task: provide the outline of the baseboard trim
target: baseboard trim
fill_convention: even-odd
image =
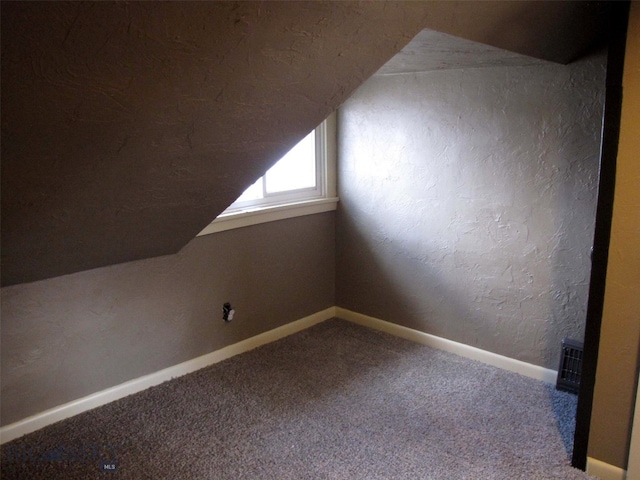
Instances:
[[[0,445],[59,421],[84,412],[146,389],[172,379],[192,372],[296,333],[335,316],[335,307],[331,307],[324,310],[282,326],[207,354],[182,363],[126,382],[107,389],[53,408],[0,428]]]
[[[0,445],[54,423],[141,391],[169,380],[195,371],[306,329],[331,318],[338,317],[348,321],[455,354],[549,383],[556,383],[557,372],[524,362],[402,326],[339,307],[332,307],[290,323],[202,356],[145,376],[140,377],[53,408],[0,428]]]
[[[591,457],[587,457],[587,462],[586,473],[591,476],[597,477],[601,480],[625,480],[627,477],[626,470],[609,464]]]
[[[423,332],[348,310],[340,307],[336,307],[336,316],[348,321],[384,332],[434,348],[449,352],[490,365],[497,367],[548,383],[555,384],[557,379],[557,372],[549,369],[504,356]]]

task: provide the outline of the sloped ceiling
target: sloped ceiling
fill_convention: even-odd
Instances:
[[[602,5],[589,2],[479,2],[428,2],[311,2],[2,2],[2,285],[18,284],[112,264],[177,252],[298,140],[349,97],[351,93],[425,27],[554,61],[568,62],[596,41]]]

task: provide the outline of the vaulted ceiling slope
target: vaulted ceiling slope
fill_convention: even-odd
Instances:
[[[553,61],[568,62],[592,43],[595,10],[587,4],[571,2],[479,2],[418,2],[2,2],[2,285],[18,284],[127,261],[176,253],[300,138],[313,128],[423,28],[432,28]]]

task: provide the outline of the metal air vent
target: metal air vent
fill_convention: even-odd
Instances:
[[[565,338],[562,342],[561,353],[556,388],[573,393],[578,393],[580,384],[583,356],[583,343],[573,340]]]

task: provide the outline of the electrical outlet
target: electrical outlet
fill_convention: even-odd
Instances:
[[[223,319],[225,322],[229,322],[232,320],[235,313],[235,310],[234,310],[229,302],[226,302],[223,306]]]

